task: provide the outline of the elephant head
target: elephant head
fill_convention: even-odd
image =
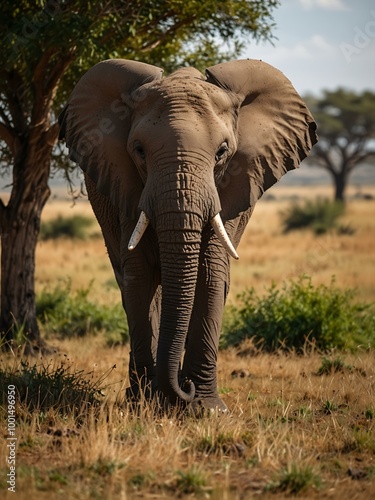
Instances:
[[[125,60],[107,60],[96,65],[81,78],[59,118],[61,129],[60,137],[65,138],[72,159],[77,162],[103,195],[127,218],[134,229],[126,251],[134,251],[149,223],[155,230],[159,244],[162,292],[162,301],[157,361],[158,387],[172,400],[190,401],[194,395],[194,384],[186,382],[182,389],[178,381],[178,372],[193,307],[203,232],[213,228],[218,239],[231,256],[237,258],[236,249],[242,231],[235,231],[233,222],[244,214],[250,214],[258,198],[287,171],[298,167],[316,140],[314,119],[287,78],[280,72],[266,63],[256,60],[243,60],[225,63],[209,68],[204,76],[194,68],[184,68],[163,79],[161,69],[147,64]]]

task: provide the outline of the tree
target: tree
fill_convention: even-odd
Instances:
[[[90,67],[100,60],[113,57],[135,59],[161,66],[170,71],[177,65],[186,65],[194,56],[195,66],[211,65],[239,54],[245,42],[244,35],[250,35],[256,39],[270,39],[273,25],[271,12],[279,3],[274,0],[246,1],[218,0],[102,0],[20,0],[16,2],[2,2],[0,9],[0,21],[1,33],[6,33],[0,47],[0,170],[13,174],[9,200],[0,199],[1,271],[0,330],[7,343],[21,327],[31,345],[42,346],[36,317],[34,280],[36,247],[42,210],[50,195],[49,180],[53,164],[51,160],[58,136],[57,115],[79,77]],[[224,41],[229,45],[226,53],[221,52],[220,46]]]
[[[335,200],[344,201],[346,188],[350,174],[357,167],[365,162],[375,158],[375,93],[368,91],[357,93],[340,88],[334,91],[325,91],[323,97],[319,99],[312,98],[311,96],[306,98],[313,115],[317,122],[318,128],[319,141],[314,147],[308,161],[325,169],[330,173],[334,182],[335,190]]]

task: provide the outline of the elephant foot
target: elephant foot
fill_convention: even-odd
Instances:
[[[185,415],[200,418],[210,416],[219,416],[229,414],[229,409],[218,395],[210,396],[197,396],[191,403],[187,404],[180,401],[177,405],[171,405],[162,393],[158,390],[154,379],[141,387],[138,385],[133,385],[125,390],[125,398],[131,411],[139,412],[141,407],[145,405],[152,404],[155,414]]]
[[[199,418],[207,416],[219,416],[224,415],[230,413],[228,408],[219,396],[212,396],[210,397],[199,397],[195,399],[187,406],[186,411],[189,415]]]

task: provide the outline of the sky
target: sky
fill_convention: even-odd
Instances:
[[[375,91],[375,0],[281,0],[281,5],[272,12],[276,26],[272,33],[278,38],[273,40],[274,46],[268,42],[255,42],[251,40],[241,56],[247,58],[260,59],[271,64],[283,72],[292,82],[297,91],[301,94],[312,93],[318,96],[323,89],[333,90],[342,87],[360,92],[366,89]]]

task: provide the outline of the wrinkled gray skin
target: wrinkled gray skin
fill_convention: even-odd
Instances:
[[[131,344],[129,397],[137,401],[142,387],[148,397],[161,393],[169,404],[226,411],[226,407],[217,392],[217,350],[223,310],[229,287],[229,254],[218,239],[210,222],[213,216],[220,214],[233,245],[237,246],[258,198],[287,171],[297,167],[316,141],[315,124],[309,112],[289,81],[277,70],[261,61],[245,60],[222,64],[208,69],[205,77],[193,68],[182,69],[163,79],[160,68],[133,61],[111,60],[100,63],[87,72],[76,86],[69,101],[60,115],[61,138],[65,138],[72,159],[79,163],[85,174],[88,195],[102,230],[129,322]],[[150,218],[150,224],[134,251],[127,248],[141,210]]]

